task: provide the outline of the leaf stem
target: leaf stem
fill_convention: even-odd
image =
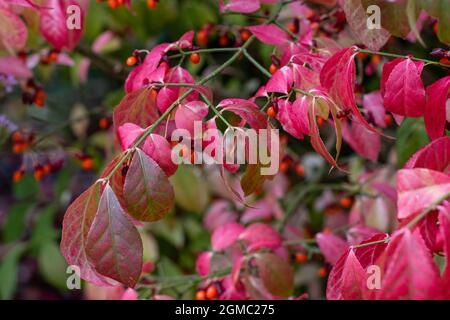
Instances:
[[[394,58],[401,58],[405,59],[409,57],[409,56],[402,55],[384,52],[378,52],[365,49],[357,49],[356,52],[366,53],[368,54],[384,56]],[[439,62],[421,58],[419,58],[411,56],[410,58],[413,60],[418,61],[422,61],[428,64],[441,66],[442,67],[450,68],[450,65],[447,65]]]

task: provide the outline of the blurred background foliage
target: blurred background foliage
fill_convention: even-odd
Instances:
[[[12,155],[9,139],[0,139],[0,299],[79,299],[84,294],[79,290],[69,291],[66,286],[66,263],[59,251],[62,219],[67,205],[95,180],[108,159],[112,158],[116,149],[114,132],[99,127],[100,118],[110,118],[113,109],[124,95],[124,78],[116,77],[101,70],[93,63],[86,83],[80,83],[76,68],[56,65],[39,65],[35,70],[36,81],[44,85],[47,98],[46,107],[41,109],[22,105],[19,89],[7,94],[0,92],[0,114],[4,114],[22,130],[33,135],[38,142],[24,155]],[[219,15],[218,0],[161,0],[155,10],[148,10],[145,1],[133,1],[132,12],[123,7],[112,11],[107,5],[91,1],[86,21],[85,33],[80,48],[88,48],[103,31],[112,31],[117,37],[100,54],[121,63],[136,49],[150,49],[157,43],[174,41],[187,30],[199,30],[207,24],[220,24],[228,28],[230,36],[237,31],[236,26],[260,23],[240,15]],[[156,273],[162,276],[173,276],[195,272],[195,259],[198,252],[209,249],[210,236],[202,224],[203,215],[214,196],[215,181],[209,183],[208,174],[192,166],[183,166],[171,179],[176,193],[176,209],[166,219],[146,226],[142,232],[145,250],[145,260],[158,262]],[[231,68],[220,78],[211,83],[217,101],[224,97],[249,97],[266,79],[247,61],[243,60]],[[408,119],[398,128],[396,150],[400,166],[419,148],[429,141],[420,120]],[[31,171],[19,182],[12,184],[12,174],[23,161],[31,163],[59,158],[63,163],[61,169],[37,183]],[[432,47],[439,44],[430,27],[425,29],[423,36],[430,47],[426,48],[401,40],[390,41],[385,51],[426,57]],[[227,54],[205,55],[199,66],[187,62],[186,67],[194,74],[206,73],[227,58]],[[272,48],[258,44],[251,47],[251,54],[265,66],[269,65]],[[30,31],[28,47],[32,53],[49,47],[37,33],[37,22]],[[376,75],[364,78],[364,92],[378,89],[380,79]],[[94,164],[93,170],[84,169],[76,155],[80,153],[91,156]],[[299,154],[310,152],[309,143],[296,141],[290,147]],[[322,215],[311,209],[311,224],[319,229],[322,224]],[[388,162],[393,141],[384,141],[384,151],[381,161]],[[427,85],[442,75],[425,71],[424,81]],[[175,292],[171,289],[166,293],[191,298],[195,291]],[[77,64],[84,57],[78,49],[71,56]],[[354,153],[346,146],[342,157],[350,157]],[[217,47],[217,40],[213,35],[209,46]],[[328,179],[344,179],[337,173],[333,173]],[[314,196],[307,201],[314,202]],[[355,160],[355,168],[360,168]],[[73,121],[74,117],[82,120]]]

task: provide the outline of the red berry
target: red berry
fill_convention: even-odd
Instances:
[[[152,10],[155,9],[158,3],[158,1],[156,0],[147,0],[147,4],[148,8]]]
[[[24,175],[24,171],[22,170],[18,170],[13,173],[13,177],[12,178],[14,183],[17,183],[21,181]]]
[[[345,197],[340,199],[340,205],[344,208],[350,208],[353,202],[351,198],[347,197]]]
[[[201,46],[206,46],[208,42],[208,31],[204,29],[197,32],[197,44]]]
[[[309,260],[308,259],[307,255],[301,252],[299,252],[295,254],[295,259],[297,263],[304,263]]]
[[[217,299],[218,295],[218,291],[216,285],[213,284],[209,286],[206,291],[206,297],[208,300],[212,300]]]
[[[303,176],[305,171],[305,170],[303,165],[299,163],[299,165],[298,163],[295,167],[295,172],[298,174],[296,175]]]
[[[194,64],[198,64],[200,61],[200,54],[196,53],[192,53],[194,54],[191,54],[189,58],[192,63]]]
[[[92,170],[94,166],[94,162],[92,158],[88,157],[83,159],[81,164],[83,169],[87,171]]]
[[[387,127],[388,125],[388,127],[392,125],[393,123],[393,119],[391,115],[390,114],[386,114],[384,120]]]
[[[242,41],[245,42],[250,38],[251,34],[248,30],[241,30],[240,32],[240,36]]]
[[[319,267],[318,273],[319,277],[323,278],[327,276],[328,272],[326,268],[325,267],[321,267],[320,269]]]

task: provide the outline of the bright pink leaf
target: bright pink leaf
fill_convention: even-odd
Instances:
[[[260,0],[225,0],[227,4],[224,4],[224,0],[220,0],[220,12],[229,11],[244,13],[251,13],[256,11],[259,10],[260,6]]]
[[[287,94],[291,89],[293,82],[293,75],[292,70],[289,66],[285,66],[275,72],[272,76],[267,83],[265,88],[267,92],[271,92],[282,93]]]
[[[263,248],[274,248],[279,247],[282,243],[282,239],[279,233],[272,227],[266,224],[260,223],[256,223],[249,226],[240,234],[239,239],[247,242],[249,251],[254,251]]]
[[[421,149],[415,153],[405,165],[404,168],[406,169],[419,168],[425,168],[450,174],[450,137],[442,137],[435,140]]]
[[[290,39],[288,34],[277,26],[273,24],[269,24],[267,25],[258,25],[246,27],[249,30],[255,35],[257,39],[266,44],[278,46],[288,43]]]
[[[439,80],[433,84],[427,87],[426,91],[427,95],[427,100],[425,110],[425,117],[424,115],[426,129],[431,139],[437,139],[445,134],[445,130],[447,119],[446,106],[450,91],[450,76],[448,76]]]
[[[234,244],[240,235],[244,230],[243,226],[237,223],[232,222],[221,226],[216,229],[212,235],[211,243],[214,251],[220,251],[225,249]]]
[[[450,177],[443,173],[427,169],[418,168],[416,169],[403,169],[397,172],[397,185],[398,199],[397,203],[398,213],[398,219],[404,219],[416,215],[425,209],[439,199],[443,197],[446,193],[450,192]]]
[[[425,102],[425,91],[423,83],[420,77],[425,63],[420,61],[414,61],[408,58],[402,61],[395,66],[390,74],[385,86],[384,103],[386,109],[391,112],[400,115],[410,117],[419,117],[424,114]]]
[[[0,57],[0,74],[10,75],[16,77],[14,78],[25,79],[30,78],[32,77],[32,73],[22,60],[14,56],[10,56],[6,57]]]
[[[19,16],[18,16],[13,12],[5,8],[0,8],[0,50],[5,49],[8,51],[14,50],[18,50],[23,49],[26,43],[28,32],[26,26]]]
[[[381,136],[367,129],[361,124],[357,122],[353,122],[350,127],[350,124],[346,121],[342,121],[342,131],[343,137],[352,148],[356,152],[363,157],[375,162],[377,161],[378,157],[381,147]]]
[[[321,252],[324,256],[326,261],[332,265],[334,265],[344,253],[348,247],[347,242],[341,238],[331,233],[321,233],[316,234],[316,240]]]
[[[195,123],[200,121],[207,115],[209,110],[208,105],[201,101],[194,101],[183,104],[181,104],[178,108],[175,115],[175,121],[177,128],[181,129],[185,129],[189,131],[193,138],[194,136],[194,131]]]
[[[439,217],[440,227],[444,241],[444,249],[446,260],[446,265],[444,271],[442,275],[442,280],[443,290],[446,295],[445,299],[450,299],[450,203],[446,201],[443,205],[439,207]]]

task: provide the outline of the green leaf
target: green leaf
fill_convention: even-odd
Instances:
[[[170,179],[174,189],[175,197],[175,201],[178,206],[187,211],[201,213],[205,210],[210,198],[206,182],[201,178],[199,171],[195,167],[181,164],[176,172]]]
[[[44,208],[38,213],[36,222],[33,227],[30,243],[33,249],[38,250],[44,245],[49,242],[55,241],[58,237],[58,233],[54,227],[54,220],[57,210],[55,206],[50,205],[50,206]]]
[[[66,281],[67,279],[66,268],[67,270],[67,264],[65,260],[61,254],[59,248],[52,240],[42,245],[39,252],[38,260],[39,266],[39,270],[42,275],[47,282],[52,285],[58,288],[63,289],[67,289]]]
[[[24,244],[18,244],[9,251],[7,255],[3,259],[0,265],[0,298],[6,300],[10,299],[14,297],[17,285],[18,262],[25,249],[26,248]]]
[[[13,186],[13,193],[14,197],[18,200],[23,200],[29,198],[34,198],[39,192],[39,185],[34,178],[30,175],[25,175],[22,180],[17,183],[16,182]]]
[[[396,146],[398,167],[402,167],[411,156],[418,150],[425,145],[429,143],[429,139],[426,132],[423,119],[407,118],[402,123],[397,132],[397,137]]]
[[[8,211],[2,234],[2,238],[5,243],[12,242],[19,239],[22,235],[24,231],[25,227],[25,219],[26,215],[29,211],[31,204],[26,202],[24,203],[18,203],[12,206]]]

